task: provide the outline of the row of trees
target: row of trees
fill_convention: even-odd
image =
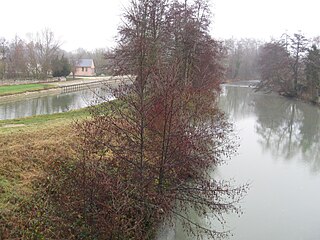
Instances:
[[[53,32],[45,28],[41,33],[38,33],[34,36],[30,35],[29,38],[30,40],[27,42],[23,40],[16,36],[11,42],[9,42],[2,38],[0,41],[0,79],[9,78],[31,78],[42,79],[46,78],[51,71],[51,61],[61,52],[60,47],[61,46],[60,42],[55,39]]]
[[[264,44],[261,48],[260,52],[259,65],[261,76],[261,82],[258,89],[264,89],[276,91],[283,95],[288,96],[305,98],[309,100],[317,102],[318,101],[320,82],[320,53],[317,45],[317,41],[312,41],[307,39],[301,34],[295,34],[291,36],[284,34],[280,40],[275,40],[271,42]]]
[[[106,69],[108,62],[104,56],[109,52],[105,49],[97,49],[90,52],[83,49],[79,49],[73,52],[66,52],[61,47],[61,42],[55,37],[53,32],[48,29],[46,29],[41,32],[34,35],[29,35],[28,40],[24,40],[16,36],[13,40],[9,41],[3,38],[0,38],[0,79],[45,79],[52,76],[66,76],[75,71],[75,68],[79,59],[84,58],[92,58],[94,61],[97,75],[106,74],[110,73]]]
[[[260,79],[261,73],[261,62],[259,63],[263,57],[264,52],[264,48],[267,43],[263,41],[255,39],[237,39],[231,38],[223,41],[226,53],[226,56],[223,62],[224,66],[226,70],[225,75],[226,79],[231,80],[251,80]],[[292,48],[288,44],[292,45],[294,36],[290,36],[287,34],[283,34],[280,40],[272,40],[273,43],[278,43],[286,48],[286,50],[290,50],[292,52]],[[315,38],[307,40],[307,47],[299,49],[299,51],[303,50],[305,58],[307,48],[311,48],[314,44],[318,49],[320,46],[320,37],[315,37]],[[298,54],[300,58],[301,54]],[[296,78],[297,73],[295,73]]]
[[[224,41],[224,45],[226,52],[226,56],[224,60],[224,64],[226,71],[225,75],[226,79],[231,80],[253,80],[260,79],[260,76],[258,68],[259,49],[262,44],[262,42],[258,40],[254,39],[235,39],[231,38]]]
[[[64,220],[79,223],[72,231],[76,239],[87,235],[89,239],[152,239],[160,223],[178,218],[186,229],[197,236],[202,231],[215,238],[221,238],[229,234],[205,227],[192,220],[189,214],[193,211],[200,216],[212,213],[223,223],[223,213],[240,212],[236,206],[246,187],[232,187],[228,182],[212,179],[210,172],[235,150],[233,142],[229,138],[231,127],[217,106],[217,98],[223,73],[221,63],[223,55],[223,46],[209,35],[209,10],[207,0],[184,1],[168,0],[133,0],[124,15],[124,23],[120,28],[120,35],[118,46],[110,57],[113,64],[114,75],[131,75],[130,84],[124,84],[112,91],[118,100],[92,108],[92,118],[77,125],[80,142],[79,160],[74,162],[68,161],[54,164],[50,184],[54,189],[48,188],[52,203],[58,202],[58,210],[66,216]],[[63,233],[71,234],[69,229]]]

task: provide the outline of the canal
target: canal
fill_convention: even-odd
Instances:
[[[48,95],[40,96],[25,97],[24,99],[14,99],[7,101],[0,101],[0,120],[19,118],[37,115],[58,113],[83,108],[93,104],[96,104],[103,100],[98,97],[103,96],[110,99],[110,94],[108,94],[108,90],[105,90],[101,88],[95,88],[72,92],[58,94],[54,93]]]

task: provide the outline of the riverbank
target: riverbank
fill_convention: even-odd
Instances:
[[[31,130],[26,128],[20,127],[20,131],[16,131],[10,134],[1,134],[0,139],[0,239],[42,239],[38,229],[38,225],[43,223],[42,208],[45,212],[45,204],[36,196],[42,192],[41,182],[45,181],[46,173],[51,163],[60,159],[66,159],[73,156],[72,145],[74,142],[74,132],[70,124],[61,125],[61,122],[58,126],[54,124]]]
[[[44,115],[18,119],[0,121],[0,239],[12,239],[13,237],[25,239],[40,239],[36,235],[38,230],[33,228],[37,226],[37,221],[43,223],[41,216],[34,218],[33,214],[40,214],[35,208],[45,208],[45,203],[41,202],[37,197],[43,190],[40,183],[46,180],[47,172],[51,164],[59,160],[73,158],[75,153],[76,133],[73,126],[75,121],[81,121],[89,116],[88,108],[84,109],[63,113],[48,115]]]
[[[223,83],[223,84],[228,86],[245,87],[252,88],[256,91],[259,91],[263,93],[274,94],[278,96],[283,97],[287,99],[293,100],[293,99],[313,105],[320,107],[320,94],[317,100],[310,100],[309,96],[306,93],[298,95],[299,96],[289,96],[283,93],[275,92],[277,91],[272,91],[271,89],[267,90],[263,90],[258,88],[260,81],[261,80],[236,80],[238,81],[232,80],[228,80]]]
[[[0,120],[0,135],[5,134],[13,134],[11,133],[30,131],[56,126],[62,126],[67,125],[74,121],[88,117],[89,113],[88,108],[87,108],[66,112],[47,115],[39,115],[30,117],[14,119],[10,120]]]
[[[67,81],[53,81],[46,84],[46,88],[42,87],[43,83],[36,83],[40,87],[37,89],[33,89],[23,88],[24,84],[20,84],[9,85],[16,89],[18,85],[19,86],[23,86],[19,88],[22,90],[18,92],[14,92],[3,95],[0,94],[0,102],[8,102],[14,100],[20,100],[27,98],[31,98],[54,94],[58,94],[62,92],[64,88],[69,87],[75,85],[79,85],[83,84],[90,88],[90,84],[95,85],[98,83],[110,85],[112,86],[113,84],[117,85],[123,82],[127,82],[131,80],[131,76],[111,76],[107,77],[90,77],[73,80],[71,79]],[[2,89],[8,88],[8,84],[7,86],[0,86],[0,93]]]
[[[4,96],[18,94],[26,92],[34,91],[38,91],[45,90],[55,87],[55,86],[49,84],[33,83],[35,84],[30,84],[14,85],[0,86],[0,96]]]

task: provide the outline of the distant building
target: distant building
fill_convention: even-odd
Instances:
[[[95,67],[93,59],[79,59],[75,67],[75,76],[94,76],[96,75],[95,71]]]

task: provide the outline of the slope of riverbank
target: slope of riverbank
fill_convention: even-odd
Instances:
[[[9,134],[23,131],[27,131],[38,130],[44,128],[55,126],[63,126],[69,124],[74,121],[80,119],[85,118],[89,115],[88,108],[81,109],[67,112],[47,115],[39,115],[31,117],[22,118],[9,120],[0,120],[0,137],[4,134]]]
[[[37,116],[19,119],[0,121],[0,239],[11,239],[14,237],[26,239],[40,239],[35,235],[38,229],[34,229],[41,221],[41,217],[37,218],[38,223],[34,222],[33,214],[41,214],[37,210],[38,207],[45,207],[45,203],[39,201],[36,195],[40,193],[42,188],[39,184],[45,180],[47,170],[52,163],[59,160],[72,158],[74,155],[74,144],[76,144],[76,134],[73,127],[73,123],[77,120],[83,119],[89,117],[88,108],[79,110],[56,114]],[[25,229],[20,228],[25,225]]]

